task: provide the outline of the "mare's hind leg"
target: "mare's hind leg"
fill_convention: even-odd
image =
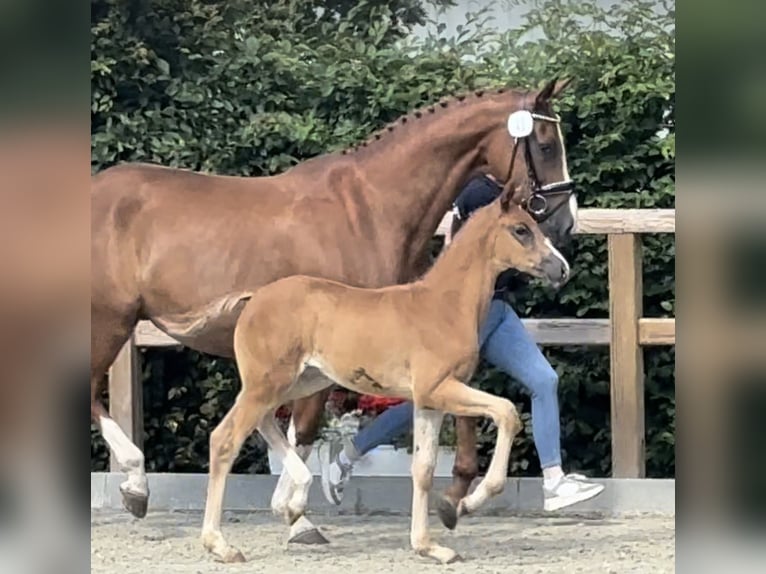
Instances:
[[[291,525],[289,530],[288,543],[311,544],[325,544],[330,543],[318,529],[304,514],[304,515]],[[296,487],[287,468],[284,466],[271,501],[271,507],[274,514],[280,516],[285,516],[288,504]],[[296,446],[295,419],[291,417],[287,438],[290,444],[305,463],[313,449],[311,445]]]
[[[294,484],[287,469],[283,467],[280,477],[271,499],[271,506],[272,510],[275,515],[282,516],[286,510],[287,504],[292,495]],[[294,418],[291,417],[287,435],[289,443],[295,448],[295,430]],[[305,461],[310,453],[311,448],[301,447],[300,449],[296,448],[299,455]]]
[[[135,313],[132,309],[122,313],[109,309],[91,308],[91,419],[99,429],[105,441],[114,455],[120,470],[127,473],[127,479],[120,486],[124,507],[136,517],[142,518],[147,514],[149,491],[145,468],[144,454],[109,415],[99,398],[107,371],[130,336],[136,322]]]
[[[326,388],[306,397],[294,400],[293,404],[291,424],[293,428],[293,436],[288,436],[290,443],[304,461],[308,459],[318,432],[326,402],[332,389],[332,382],[318,369],[309,367],[301,375],[300,380],[301,384],[311,387],[322,386],[322,381],[326,382]],[[315,544],[325,544],[329,541],[310,520],[304,515],[290,526],[288,543]],[[291,496],[295,486],[290,479],[288,471],[285,467],[272,499],[272,509],[279,509],[279,514],[284,514],[284,509]]]
[[[284,519],[291,525],[296,523],[304,514],[308,499],[310,486],[312,482],[311,472],[296,451],[289,443],[275,421],[273,417],[266,417],[258,427],[261,434],[275,454],[280,458],[293,483],[293,490],[284,510]]]

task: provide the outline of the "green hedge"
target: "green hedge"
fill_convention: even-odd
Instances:
[[[419,3],[413,0],[393,2],[238,1],[218,2],[156,0],[132,3],[92,1],[92,165],[94,171],[122,161],[149,161],[228,174],[257,175],[277,173],[299,161],[358,141],[398,116],[441,97],[484,86],[506,84],[534,87],[558,74],[577,80],[560,103],[572,177],[577,181],[581,207],[674,207],[674,126],[674,11],[655,2],[627,1],[606,12],[592,0],[522,2],[531,6],[523,28],[496,34],[483,27],[448,39],[435,34],[419,41],[405,33],[424,18]],[[156,471],[205,471],[209,432],[232,402],[239,384],[232,363],[192,351],[144,351],[145,408],[147,468]],[[604,475],[610,471],[608,350],[589,348],[545,349],[559,374],[565,465]],[[580,237],[568,252],[576,275],[559,294],[535,286],[518,295],[517,310],[524,316],[607,317],[608,297],[605,237]],[[647,464],[649,477],[675,475],[674,348],[646,349]],[[644,236],[644,305],[646,317],[675,315],[674,236]],[[502,375],[483,365],[475,376],[480,387],[516,400],[528,420],[529,398]],[[536,474],[539,469],[530,433],[524,433],[514,450],[511,473]],[[253,436],[238,460],[234,472],[267,471],[262,441]],[[92,468],[104,469],[107,453],[99,437],[92,440]],[[486,423],[481,436],[483,461],[490,453],[495,431]],[[469,20],[480,24],[484,14],[472,14]]]

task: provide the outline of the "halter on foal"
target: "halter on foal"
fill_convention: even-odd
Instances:
[[[316,380],[327,386],[325,379],[313,379],[314,386],[303,383],[299,376],[309,365],[318,368],[336,383],[358,392],[413,399],[415,406],[415,436],[411,541],[414,551],[446,563],[459,558],[453,550],[432,543],[427,529],[428,505],[439,432],[444,412],[465,416],[490,416],[498,426],[498,441],[488,473],[473,493],[461,499],[457,514],[469,513],[504,488],[512,440],[522,426],[512,402],[466,386],[478,362],[478,329],[487,311],[497,275],[510,266],[558,285],[569,277],[569,265],[542,233],[532,217],[516,205],[517,199],[506,192],[498,200],[476,212],[466,226],[424,277],[413,283],[376,289],[358,288],[319,278],[292,275],[256,290],[243,310],[235,329],[234,350],[243,385],[233,407],[211,436],[210,477],[202,540],[205,547],[226,562],[245,560],[242,554],[226,542],[219,528],[226,477],[245,439],[257,428],[293,479],[296,487],[284,506],[272,508],[291,524],[303,516],[313,475],[275,423],[274,410],[288,401],[317,392]]]

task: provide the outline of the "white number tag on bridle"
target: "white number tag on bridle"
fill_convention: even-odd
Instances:
[[[529,136],[532,133],[534,125],[534,120],[532,114],[528,111],[522,110],[511,113],[508,118],[507,127],[510,135],[515,138],[520,138]]]

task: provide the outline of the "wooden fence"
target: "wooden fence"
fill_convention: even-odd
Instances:
[[[644,318],[642,308],[642,272],[641,233],[675,233],[675,209],[580,209],[576,230],[577,234],[607,234],[608,240],[609,319],[525,319],[524,322],[539,344],[551,346],[580,345],[610,345],[612,460],[612,476],[616,478],[641,478],[645,476],[644,377],[642,346],[675,345],[675,318]],[[111,368],[109,381],[110,413],[115,420],[140,447],[143,435],[138,347],[171,347],[181,345],[148,322],[141,322]],[[449,228],[451,213],[439,225],[436,235],[444,235]]]

